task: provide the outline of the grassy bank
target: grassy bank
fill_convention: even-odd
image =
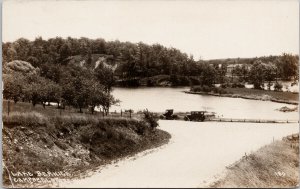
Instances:
[[[226,88],[221,90],[223,92],[212,92],[214,91],[207,92],[203,92],[194,90],[188,91],[185,93],[196,94],[201,94],[218,96],[225,97],[240,98],[258,100],[264,100],[276,102],[281,103],[294,104],[298,104],[299,97],[299,93],[286,92],[276,91],[260,90],[256,89],[240,88]]]
[[[142,120],[119,118],[100,118],[96,116],[87,116],[83,114],[54,115],[50,116],[44,113],[30,112],[22,112],[12,111],[8,117],[7,113],[3,115],[3,157],[5,165],[4,178],[4,185],[8,187],[12,186],[11,179],[15,187],[34,187],[41,183],[36,182],[31,184],[24,182],[14,180],[19,178],[24,179],[24,175],[15,178],[12,173],[23,172],[29,172],[33,174],[30,178],[39,178],[37,171],[40,171],[56,173],[60,171],[69,173],[57,178],[73,178],[80,175],[84,172],[101,165],[107,164],[114,160],[124,157],[133,155],[144,150],[158,146],[168,142],[170,135],[167,133],[158,129],[152,129],[148,123]],[[52,112],[49,109],[44,111]]]
[[[260,188],[289,188],[299,186],[299,135],[295,135],[298,136],[294,138],[290,136],[285,139],[280,141],[276,141],[269,145],[263,147],[256,152],[242,158],[242,159],[231,166],[229,166],[224,177],[210,185],[210,187],[215,188],[237,188],[235,187]]]

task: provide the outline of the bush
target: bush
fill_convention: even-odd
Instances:
[[[213,89],[213,87],[210,87],[206,85],[203,86],[203,91],[206,92],[211,92]]]
[[[232,88],[245,88],[245,85],[244,84],[237,82],[235,82],[232,84]]]
[[[192,86],[191,89],[191,91],[196,92],[202,92],[203,90],[202,86]]]
[[[227,91],[225,89],[221,88],[219,88],[215,87],[213,90],[214,93],[221,94],[227,94]]]
[[[180,76],[174,75],[170,75],[170,81],[172,84],[172,86],[185,86],[190,85],[191,81],[190,80],[187,76]]]
[[[228,84],[226,83],[224,83],[219,86],[224,89],[228,87]]]
[[[196,92],[213,92],[219,94],[227,94],[227,92],[224,88],[218,87],[210,87],[205,85],[203,86],[193,86],[191,89],[191,91]]]
[[[190,77],[191,86],[192,85],[200,85],[201,84],[200,80],[194,77]]]
[[[204,86],[193,86],[191,89],[191,91],[196,92],[209,92],[213,91],[214,87],[210,87],[206,85],[202,85]]]
[[[147,82],[147,86],[154,86],[154,81],[153,81],[150,79],[148,79]]]
[[[282,91],[283,85],[277,82],[276,81],[274,88],[275,91]]]
[[[149,124],[151,128],[155,129],[158,125],[158,115],[157,117],[154,113],[147,111],[149,110],[147,110],[143,112],[144,114],[144,121]]]

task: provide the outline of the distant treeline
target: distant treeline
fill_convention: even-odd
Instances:
[[[298,76],[298,64],[299,56],[290,54],[283,54],[279,56],[273,56],[249,58],[243,58],[216,60],[194,60],[193,55],[188,55],[175,48],[167,48],[159,44],[148,45],[141,42],[137,43],[114,41],[106,41],[103,39],[94,39],[82,38],[78,39],[69,37],[65,39],[58,37],[44,40],[40,37],[32,41],[22,38],[12,42],[3,43],[3,61],[4,65],[14,60],[20,60],[27,61],[35,67],[40,69],[40,75],[60,84],[62,78],[61,74],[70,66],[79,65],[95,72],[105,68],[104,73],[99,74],[100,83],[105,83],[110,87],[117,84],[125,86],[137,86],[143,83],[149,86],[159,85],[162,83],[173,86],[188,85],[211,85],[217,83],[224,83],[233,82],[234,78],[238,78],[238,82],[246,82],[255,84],[255,88],[260,88],[261,83],[266,82],[272,82],[278,79],[283,80],[297,80]]]

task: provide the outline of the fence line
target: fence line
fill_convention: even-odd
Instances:
[[[211,118],[204,120],[206,121],[223,122],[240,122],[257,123],[299,123],[299,120],[278,120],[262,119],[246,119],[230,118]]]

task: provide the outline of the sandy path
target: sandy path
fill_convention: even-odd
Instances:
[[[241,158],[244,154],[253,151],[266,144],[271,143],[273,139],[280,139],[286,135],[299,132],[298,124],[263,124],[241,123],[218,123],[206,122],[202,123],[177,121],[160,121],[160,128],[169,132],[172,136],[170,143],[159,148],[140,153],[134,158],[126,159],[114,164],[106,166],[100,169],[91,176],[85,179],[68,182],[63,182],[58,185],[61,187],[107,187],[105,188],[114,187],[199,187],[204,186],[219,173],[225,169],[225,166],[234,162]]]

